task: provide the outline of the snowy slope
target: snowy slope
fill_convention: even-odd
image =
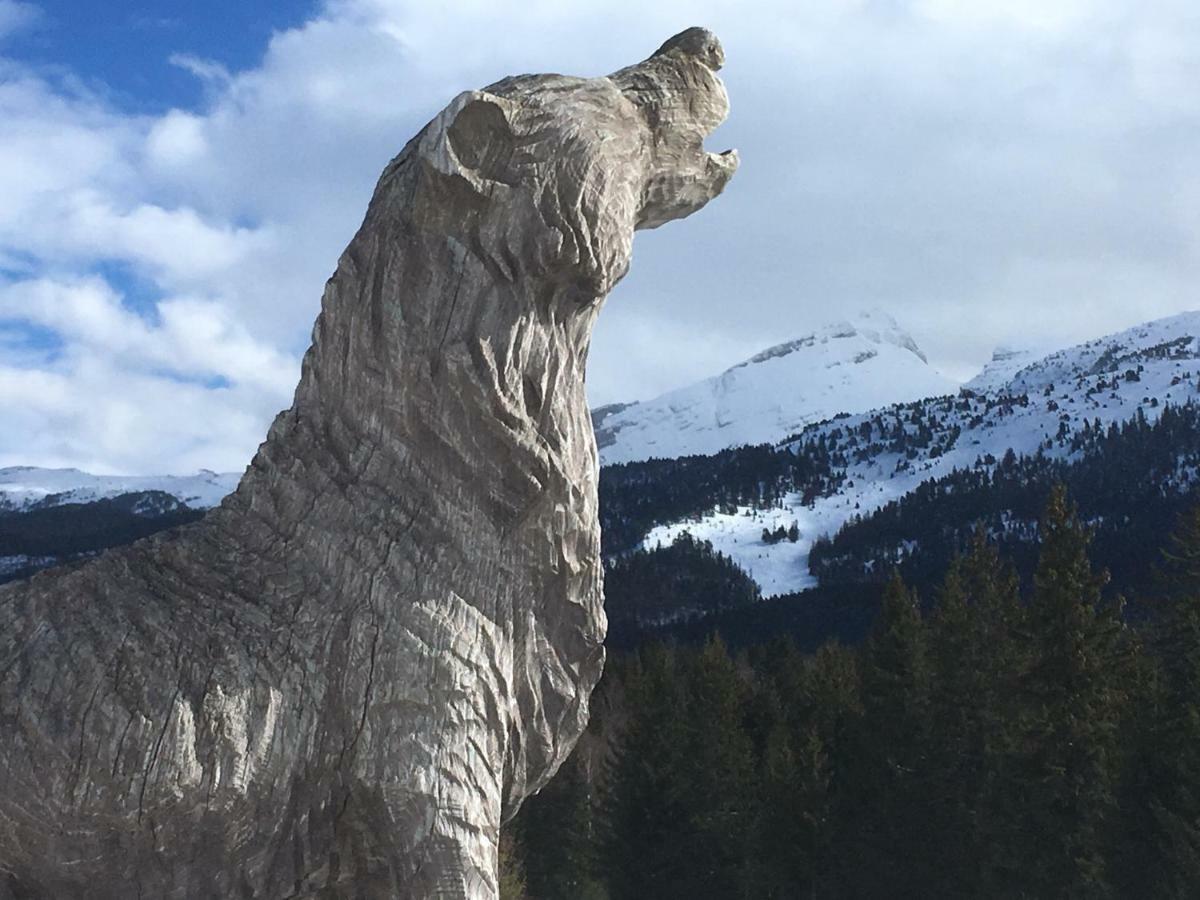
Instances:
[[[991,359],[978,374],[968,381],[962,386],[970,390],[982,392],[995,390],[1004,386],[1024,367],[1038,360],[1040,355],[1031,350],[1002,346],[996,348]]]
[[[38,505],[58,505],[72,503],[84,503],[134,492],[161,491],[172,495],[186,505],[195,509],[206,509],[216,505],[237,486],[242,473],[216,473],[205,470],[191,476],[97,476],[75,469],[52,469],[20,466],[0,469],[0,510],[18,511]]]
[[[931,368],[915,342],[886,313],[872,312],[825,327],[812,334],[768,349],[722,374],[644,402],[601,407],[592,413],[602,464],[713,453],[728,447],[777,441],[838,413],[863,411],[896,402],[956,392],[960,385]]]
[[[804,429],[794,444],[824,439],[847,451],[846,482],[839,492],[805,507],[797,494],[785,498],[784,508],[761,511],[744,508],[734,515],[714,513],[697,522],[683,522],[656,528],[647,537],[644,545],[669,544],[684,529],[712,543],[750,573],[768,597],[814,586],[807,564],[808,551],[819,536],[836,532],[852,515],[866,515],[925,481],[987,460],[988,455],[1000,460],[1009,448],[1020,454],[1070,455],[1070,435],[1088,421],[1106,424],[1128,420],[1140,412],[1152,421],[1165,405],[1200,399],[1200,313],[1188,313],[1147,324],[1052,354],[1020,366],[1004,381],[985,390],[965,388],[958,397],[936,398],[828,421]],[[765,544],[761,538],[763,527],[789,526],[794,520],[802,533],[798,543]],[[890,448],[900,427],[911,437],[923,429],[931,437],[926,446],[902,453]],[[988,384],[983,378],[967,384]]]
[[[1009,391],[1031,391],[1082,377],[1105,374],[1122,376],[1143,366],[1152,373],[1147,379],[1149,384],[1160,386],[1157,379],[1178,369],[1174,362],[1200,359],[1200,346],[1196,343],[1200,332],[1200,310],[1149,322],[1124,331],[1050,354],[1021,368],[1008,383]]]

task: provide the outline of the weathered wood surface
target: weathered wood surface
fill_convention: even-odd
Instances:
[[[523,75],[456,97],[385,169],[361,227],[329,280],[292,408],[279,415],[236,492],[198,524],[0,590],[0,898],[495,897],[499,825],[553,774],[586,724],[589,694],[602,669],[604,632],[594,439],[583,388],[590,332],[604,297],[628,269],[634,230],[689,215],[720,193],[737,166],[736,154],[706,154],[701,141],[727,114],[719,44],[709,32],[691,28],[646,61],[602,79]]]

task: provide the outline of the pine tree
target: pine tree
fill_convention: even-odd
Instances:
[[[931,625],[930,652],[933,674],[931,697],[932,743],[929,788],[935,845],[943,858],[939,881],[941,888],[957,896],[995,895],[1009,879],[1003,871],[1013,845],[1009,796],[1013,747],[1016,737],[1015,679],[1019,668],[1014,632],[1020,617],[1019,590],[1015,572],[1003,564],[981,525],[975,530],[967,555],[955,559],[945,577]]]
[[[754,886],[753,896],[787,898],[831,895],[836,882],[836,851],[840,832],[851,833],[853,829],[838,827],[849,803],[841,794],[847,781],[854,784],[841,762],[855,745],[862,718],[857,651],[834,643],[824,644],[815,654],[804,656],[790,640],[776,640],[761,653],[754,666],[759,674],[759,693],[769,692],[778,711],[763,731],[760,801],[754,870],[759,877]]]
[[[740,897],[746,881],[746,865],[751,846],[754,761],[751,742],[742,724],[745,685],[722,640],[713,637],[691,661],[689,668],[685,744],[686,760],[683,773],[688,801],[687,817],[681,824],[690,852],[689,870],[678,879],[670,896],[726,898]]]
[[[1030,659],[1023,681],[1023,698],[1029,716],[1021,762],[1022,795],[1027,841],[1013,866],[1026,872],[1028,892],[1035,896],[1102,897],[1112,893],[1108,866],[1116,808],[1114,792],[1117,773],[1117,729],[1124,711],[1123,680],[1128,664],[1118,610],[1101,606],[1101,590],[1107,576],[1093,571],[1087,555],[1090,534],[1060,485],[1052,491],[1041,525],[1041,547],[1028,623]]]
[[[735,898],[743,895],[747,881],[746,868],[752,834],[753,776],[753,747],[741,721],[745,687],[724,645],[715,639],[695,654],[657,650],[642,653],[642,666],[627,685],[632,716],[610,777],[606,869],[613,898]]]
[[[919,896],[920,885],[931,885],[936,864],[928,843],[926,782],[928,777],[930,672],[925,628],[917,598],[895,573],[887,587],[875,626],[861,654],[862,715],[856,725],[854,738],[845,755],[843,807],[839,815],[838,851],[840,876],[849,894],[865,896]]]
[[[761,786],[759,790],[754,860],[750,873],[753,897],[786,898],[816,896],[829,851],[831,802],[830,794],[831,772],[828,755],[814,723],[795,734],[781,720],[767,736],[761,769]]]
[[[1130,674],[1125,685],[1128,698],[1125,717],[1121,723],[1119,746],[1119,778],[1116,795],[1119,812],[1110,870],[1115,893],[1121,897],[1190,897],[1194,893],[1190,889],[1172,892],[1168,887],[1173,867],[1165,860],[1170,842],[1160,826],[1159,811],[1161,800],[1174,792],[1176,758],[1169,758],[1163,750],[1172,744],[1164,734],[1164,725],[1169,719],[1161,661],[1138,640],[1134,640]]]
[[[516,846],[512,836],[506,831],[502,831],[500,836],[498,868],[499,872],[499,900],[527,900],[526,888],[519,850]]]
[[[581,744],[562,766],[554,778],[540,793],[528,798],[517,821],[524,864],[524,878],[528,894],[538,900],[574,900],[586,895],[594,879],[595,826],[590,785]]]
[[[1193,897],[1200,882],[1200,506],[1181,517],[1165,555],[1162,583],[1165,605],[1157,632],[1158,690],[1150,727],[1142,732],[1147,737],[1130,770],[1139,777],[1145,815],[1136,820],[1143,833],[1133,835],[1143,856],[1125,866],[1132,880],[1134,866],[1139,863],[1143,879],[1149,878],[1148,892],[1157,897],[1176,898]]]
[[[676,771],[684,734],[682,708],[686,700],[683,681],[677,670],[676,653],[658,645],[643,648],[628,667],[624,680],[629,719],[607,778],[608,785],[605,803],[604,871],[614,899],[643,897],[643,890],[662,891],[670,887],[672,870],[680,865],[677,829],[685,811]]]
[[[1162,573],[1167,591],[1173,599],[1194,594],[1200,591],[1200,506],[1195,506],[1181,515],[1169,540],[1169,546],[1163,552],[1165,567]]]

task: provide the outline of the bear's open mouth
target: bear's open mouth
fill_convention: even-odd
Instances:
[[[711,164],[729,172],[730,176],[737,169],[740,159],[737,149],[728,149],[719,153],[707,152]]]

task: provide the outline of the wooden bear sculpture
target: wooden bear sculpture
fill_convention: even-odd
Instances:
[[[686,216],[720,193],[737,166],[736,153],[707,154],[701,142],[727,115],[720,44],[708,31],[690,28],[645,61],[607,77],[521,76],[457,96],[385,169],[361,226],[328,281],[293,406],[278,416],[235,493],[200,522],[0,590],[0,898],[495,898],[498,827],[556,771],[586,724],[589,694],[602,671],[605,628],[597,503],[597,454],[583,386],[589,339],[603,299],[628,269],[634,231]]]

